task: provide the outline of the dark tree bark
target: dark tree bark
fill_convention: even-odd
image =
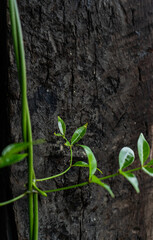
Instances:
[[[147,0],[85,0],[69,0],[65,1],[57,0],[32,1],[19,1],[19,5],[24,36],[26,55],[28,83],[28,94],[34,139],[43,138],[47,139],[47,144],[35,147],[34,155],[36,174],[38,178],[58,173],[68,166],[69,155],[67,149],[60,147],[63,143],[52,134],[57,130],[57,115],[61,116],[67,124],[67,130],[70,136],[76,128],[88,122],[89,124],[88,130],[83,142],[93,149],[99,165],[105,175],[115,173],[118,168],[118,154],[120,149],[127,145],[135,150],[138,136],[142,132],[151,144],[152,139],[153,79],[153,0]],[[39,201],[39,239],[44,240],[132,240],[151,240],[153,233],[153,218],[152,201],[153,197],[152,184],[152,179],[144,175],[138,174],[141,192],[138,196],[127,181],[120,177],[107,181],[115,193],[116,199],[111,199],[107,192],[95,185],[91,185],[81,188],[58,193],[48,194],[47,198],[40,196]],[[10,132],[12,141],[21,141],[21,107],[17,73],[13,56],[13,48],[10,41],[9,89],[8,93],[10,100],[9,106]],[[13,205],[19,240],[28,240],[28,224],[27,199],[23,199]],[[76,169],[60,178],[40,184],[40,188],[49,189],[78,183],[87,179],[87,175],[82,170]],[[27,180],[27,165],[25,161],[12,167],[10,177],[14,196],[22,192],[24,184]],[[74,153],[74,160],[86,157],[76,149]],[[135,165],[140,164],[137,159]]]

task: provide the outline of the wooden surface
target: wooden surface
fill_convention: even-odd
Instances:
[[[28,94],[34,139],[45,138],[48,143],[34,149],[36,176],[39,178],[58,173],[67,167],[69,158],[67,149],[61,150],[60,146],[62,142],[53,135],[57,128],[57,115],[61,116],[66,121],[69,137],[76,128],[88,122],[88,130],[83,142],[93,150],[104,175],[115,173],[118,168],[118,152],[124,146],[132,147],[136,151],[136,143],[139,135],[142,131],[150,143],[153,139],[152,133],[153,115],[153,69],[152,65],[153,59],[153,1],[149,0],[87,0],[69,0],[65,1],[57,0],[38,1],[32,0],[30,1],[20,1],[19,5],[24,36],[26,54],[28,85]],[[107,181],[117,198],[111,199],[107,192],[95,185],[85,187],[64,192],[49,194],[47,198],[40,196],[39,205],[40,233],[39,240],[152,240],[153,230],[153,206],[152,202],[153,196],[152,179],[144,175],[138,174],[141,192],[138,196],[127,181],[120,177]],[[20,113],[21,108],[16,69],[14,62],[12,44],[9,38],[9,57],[10,61],[9,70],[9,114],[11,139],[17,141],[21,140]],[[16,223],[19,240],[28,240],[28,234],[27,199],[16,202],[13,207],[16,218]],[[79,183],[87,179],[86,174],[81,170],[74,170],[61,178],[40,185],[41,188],[48,189]],[[23,186],[27,178],[27,165],[25,161],[12,167],[10,177],[14,196],[22,192]],[[83,155],[76,149],[74,153],[74,160],[80,159]],[[139,162],[137,160],[134,166],[138,166]]]

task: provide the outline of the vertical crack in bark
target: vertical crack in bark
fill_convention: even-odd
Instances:
[[[42,19],[42,6],[40,4],[39,9],[39,21],[41,25]]]
[[[97,57],[97,53],[96,38],[96,34],[94,31],[94,73],[93,71],[95,85],[95,89],[96,93],[95,92],[96,98],[97,100],[98,98],[98,92],[97,77],[97,61],[98,61]],[[97,16],[98,14],[98,9],[97,11]]]
[[[65,3],[64,2],[66,1],[63,1],[63,28],[64,42],[64,46],[66,42],[65,35],[65,25],[66,21],[65,8]],[[63,49],[64,51],[64,48]]]
[[[95,92],[96,98],[97,100],[98,98],[98,91],[97,78],[97,52],[96,43],[94,49],[95,47],[94,51],[95,55],[94,70],[94,73],[93,71],[95,86],[95,90],[96,94]]]
[[[135,26],[135,9],[131,8],[132,20],[132,25]]]
[[[142,81],[141,70],[139,66],[138,68],[139,80],[141,83]]]
[[[145,133],[146,137],[148,137],[148,123],[149,122],[145,121],[145,131],[146,135]]]
[[[75,66],[77,66],[77,28],[76,23],[74,27],[75,29],[74,28],[75,33]]]
[[[71,94],[72,104],[73,104],[74,90],[74,75],[73,70],[74,72],[73,67],[72,65],[71,76],[72,74],[71,81]]]
[[[84,210],[83,197],[82,188],[80,188],[81,193],[81,197],[82,207],[80,213],[80,229],[79,234],[80,232],[79,236],[79,240],[83,239],[82,238],[82,224],[83,222]],[[79,169],[78,184],[79,182],[80,177],[81,179],[81,169]]]
[[[47,46],[47,58],[46,63],[47,71],[46,76],[45,83],[48,84],[49,76],[49,60],[48,53],[49,51]]]
[[[80,233],[79,240],[83,239],[82,238],[82,224],[80,219]]]
[[[90,31],[93,30],[92,19],[90,10],[87,8],[87,13],[88,23],[87,27],[88,33],[88,39],[90,39]]]
[[[0,62],[0,74],[1,78],[0,85],[1,92],[0,97],[1,106],[0,111],[1,112],[0,117],[0,153],[4,147],[8,144],[9,140],[9,124],[7,107],[8,103],[8,64],[7,43],[7,22],[6,17],[7,1],[3,0],[1,0],[0,3],[0,37],[1,35],[0,48],[1,55]],[[15,220],[12,204],[5,207],[1,207],[0,210],[0,238],[3,239],[9,240],[18,239],[16,229]],[[0,187],[1,191],[0,196],[0,202],[5,201],[8,199],[12,198],[12,194],[11,187],[9,179],[10,173],[10,168],[3,168],[5,169],[0,169]]]

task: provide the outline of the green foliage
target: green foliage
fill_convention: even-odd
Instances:
[[[97,162],[95,157],[93,153],[90,148],[84,145],[78,145],[81,147],[85,150],[85,152],[88,158],[89,170],[89,182],[96,171],[97,169]]]
[[[101,182],[101,180],[97,177],[94,175],[93,174],[91,182],[94,183],[95,183],[101,186],[108,191],[112,198],[114,198],[115,197],[110,187],[110,186],[105,183]]]
[[[125,148],[122,148],[119,154],[119,163],[120,169],[123,169],[127,167],[133,163],[135,157],[134,154],[133,150],[128,147],[123,147]]]
[[[88,126],[87,122],[86,124],[76,130],[73,135],[71,139],[71,145],[73,145],[83,138],[86,132],[87,128],[87,124]]]
[[[6,167],[16,163],[22,160],[26,157],[27,157],[28,154],[26,153],[21,153],[19,152],[26,150],[29,145],[29,143],[13,143],[15,144],[11,144],[6,147],[2,152],[2,154],[0,158],[0,168]]]
[[[58,137],[61,137],[65,141],[64,145],[69,148],[70,152],[70,164],[68,168],[59,174],[48,177],[42,179],[38,179],[34,178],[32,184],[32,191],[42,195],[42,196],[47,197],[46,193],[59,191],[66,190],[77,187],[81,187],[87,184],[93,183],[98,185],[105,189],[110,195],[113,199],[115,197],[113,192],[108,184],[104,182],[105,180],[116,176],[121,175],[133,186],[137,193],[140,193],[137,177],[132,173],[135,171],[142,170],[149,175],[153,177],[153,158],[149,163],[145,165],[144,164],[149,157],[150,149],[149,145],[141,133],[137,143],[138,147],[138,153],[141,163],[141,167],[125,171],[125,169],[132,165],[134,161],[135,155],[132,149],[128,147],[123,147],[119,154],[119,169],[118,173],[117,173],[100,178],[95,175],[97,169],[101,174],[102,172],[97,166],[97,161],[94,154],[91,149],[87,146],[83,145],[76,145],[76,147],[80,147],[84,150],[88,160],[88,163],[83,161],[79,161],[73,164],[72,165],[73,153],[72,148],[77,142],[83,138],[86,132],[87,124],[83,125],[84,126],[78,128],[74,133],[70,142],[66,137],[66,126],[63,120],[58,116],[58,127],[61,133],[54,134]],[[72,167],[83,167],[87,169],[89,173],[89,177],[88,182],[84,182],[79,184],[74,185],[57,189],[54,189],[45,191],[38,188],[36,184],[39,181],[47,181],[63,175],[67,173]],[[8,146],[2,151],[2,155],[0,158],[0,167],[8,166],[17,162],[24,158],[29,154],[25,153],[19,153],[27,149],[30,143],[16,143]],[[15,198],[0,204],[1,207],[5,205],[13,202],[23,197],[31,192],[27,190],[26,192],[19,196]],[[39,140],[32,143],[40,143],[41,141]],[[36,238],[31,238],[31,240],[38,239]],[[34,197],[35,201],[38,198]],[[35,203],[37,207],[37,202],[35,202]]]
[[[54,135],[59,137],[63,137],[63,135],[59,133],[54,133]]]
[[[27,157],[28,154],[24,153],[26,154],[16,154],[8,156],[0,157],[0,168],[6,167],[16,163],[22,160],[26,157]]]
[[[82,161],[79,161],[74,164],[72,165],[75,167],[89,167],[89,163],[88,165],[87,163]]]
[[[144,137],[145,136],[141,133],[138,140],[137,145],[139,158],[141,163],[141,165],[142,167],[148,158],[150,153],[150,148],[148,143]]]
[[[69,141],[66,141],[64,145],[68,147],[72,146],[71,145]]]
[[[28,167],[28,179],[27,190],[22,194],[15,198],[5,202],[0,203],[0,207],[20,199],[26,195],[28,195],[29,212],[29,240],[38,240],[38,193],[47,198],[47,193],[61,191],[71,189],[77,187],[81,187],[91,183],[94,183],[104,188],[113,197],[115,197],[109,185],[103,182],[108,179],[114,177],[121,175],[131,183],[138,194],[139,192],[138,181],[136,177],[132,172],[142,170],[149,175],[153,177],[153,159],[148,164],[144,165],[148,158],[150,153],[150,148],[142,133],[141,133],[137,143],[138,149],[138,154],[140,159],[141,167],[125,171],[122,171],[133,163],[134,159],[134,154],[133,150],[128,147],[122,148],[119,154],[119,170],[117,173],[99,178],[95,175],[97,169],[101,174],[102,172],[97,166],[97,162],[95,157],[91,149],[87,146],[83,145],[79,145],[85,152],[88,159],[88,164],[83,161],[79,161],[73,164],[72,163],[73,157],[73,153],[72,148],[74,148],[76,143],[83,138],[86,133],[87,129],[87,123],[76,130],[72,136],[70,142],[66,137],[66,126],[63,120],[58,116],[58,126],[60,133],[54,133],[56,137],[61,137],[65,142],[65,146],[69,149],[70,153],[70,158],[69,167],[61,173],[52,176],[39,179],[36,178],[34,169],[33,164],[33,148],[32,133],[29,109],[28,105],[27,92],[26,66],[25,61],[23,40],[20,19],[16,0],[9,0],[9,4],[11,24],[12,33],[14,46],[15,54],[19,76],[19,81],[21,90],[22,116],[22,123],[23,143],[18,143],[12,144],[8,146],[4,149],[0,158],[0,168],[5,167],[20,161],[27,157]],[[78,184],[61,188],[53,189],[44,191],[38,188],[36,184],[39,181],[47,181],[61,176],[67,173],[72,167],[85,167],[89,173],[89,177],[88,181]],[[20,153],[25,150],[28,152]]]
[[[15,143],[13,144],[8,145],[5,149],[4,147],[4,150],[2,152],[2,156],[8,156],[12,155],[16,153],[18,153],[22,151],[26,150],[29,145],[29,143]]]
[[[58,116],[58,125],[60,132],[62,135],[63,136],[65,136],[66,130],[66,126],[63,120]]]
[[[146,165],[149,166],[153,166],[153,159]]]
[[[152,168],[145,166],[146,167],[142,167],[143,171],[152,177],[153,177],[153,168]]]
[[[140,191],[138,185],[138,181],[136,177],[133,173],[128,172],[124,172],[120,170],[120,174],[122,175],[129,181],[136,191],[138,194]]]

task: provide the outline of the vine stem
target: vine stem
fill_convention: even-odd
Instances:
[[[55,189],[43,191],[46,193],[56,192],[59,191],[66,190],[70,189],[84,186],[90,183],[88,182],[85,182],[78,184],[66,187]]]
[[[25,57],[23,41],[22,30],[20,20],[19,13],[16,0],[9,0],[9,4],[11,21],[11,25],[13,38],[15,53],[17,65],[19,76],[19,81],[21,90],[22,106],[22,128],[23,138],[24,142],[30,142],[30,144],[28,150],[29,154],[28,155],[28,191],[30,192],[29,197],[29,210],[30,232],[30,239],[33,240],[33,230],[35,233],[35,239],[37,239],[38,237],[38,225],[37,221],[34,225],[34,220],[37,219],[37,216],[34,217],[34,213],[37,215],[36,211],[34,211],[34,206],[32,205],[36,204],[36,199],[35,193],[32,192],[32,186],[34,175],[35,177],[33,166],[33,152],[32,137],[32,133],[30,117],[28,104],[27,95],[27,83],[26,70]],[[33,228],[33,227],[35,227],[35,232]],[[35,197],[35,202],[34,200]],[[37,238],[36,237],[37,234]]]
[[[72,166],[73,156],[72,146],[70,146],[71,159],[70,160],[70,168]]]
[[[65,171],[56,175],[49,177],[40,179],[36,179],[36,182],[45,181],[50,180],[63,175],[70,170],[71,167],[69,166]]]
[[[35,193],[34,196],[34,227],[33,236],[33,240],[38,240],[38,228],[39,224],[38,211],[38,193]]]
[[[35,184],[34,182],[33,185],[34,189],[42,195],[46,197],[47,197],[47,194],[38,188]]]
[[[40,179],[36,179],[36,182],[45,181],[50,180],[63,175],[71,169],[72,165],[73,157],[72,146],[70,146],[70,151],[71,155],[70,162],[70,166],[64,171],[63,172],[56,175],[45,178]],[[65,137],[63,138],[67,140]]]
[[[27,192],[24,193],[10,200],[0,203],[0,207],[3,206],[7,205],[16,201],[22,198],[26,195],[27,195]]]
[[[116,173],[111,175],[109,175],[98,179],[103,180],[105,180],[110,178],[115,177],[119,175],[121,175],[121,173],[119,172]],[[141,170],[142,168],[143,167],[139,167],[134,169],[132,169],[124,172],[126,173],[130,173]]]
[[[67,187],[60,188],[48,190],[43,191],[46,193],[49,193],[61,191],[75,188],[84,186],[89,184],[93,182],[85,182],[78,184],[69,186]],[[109,175],[98,179],[100,180],[104,180],[115,177],[121,175],[121,173],[119,172],[116,173],[111,175]],[[142,168],[143,167],[139,167],[134,169],[132,169],[124,172],[126,173],[130,173],[141,170]]]

